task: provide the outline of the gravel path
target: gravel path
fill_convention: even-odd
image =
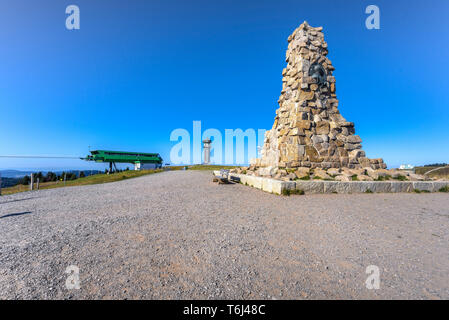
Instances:
[[[142,299],[245,299],[386,298],[449,299],[449,196],[445,194],[383,194],[278,196],[240,185],[220,185],[213,183],[211,172],[187,171],[172,171],[109,184],[36,191],[0,197],[0,299]],[[365,287],[366,269],[370,264],[380,267],[380,290],[369,290]],[[68,290],[65,285],[68,265],[77,265],[80,270],[80,290]]]

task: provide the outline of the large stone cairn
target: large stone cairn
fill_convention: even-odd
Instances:
[[[331,62],[327,57],[328,50],[321,27],[313,28],[305,22],[288,37],[289,44],[286,54],[287,67],[283,71],[283,86],[276,115],[272,129],[266,132],[261,159],[253,159],[250,166],[255,170],[260,169],[261,175],[267,175],[274,170],[300,168],[341,168],[358,169],[362,168],[385,169],[386,165],[382,159],[368,159],[361,147],[361,138],[355,134],[354,123],[348,121],[339,113],[336,92],[336,81],[333,75],[334,68]]]

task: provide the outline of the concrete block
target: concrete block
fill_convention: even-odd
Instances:
[[[434,187],[433,182],[415,181],[413,183],[413,189],[416,189],[422,191],[427,191],[432,192],[434,191]]]
[[[279,181],[279,182],[282,182],[279,184],[277,183],[278,181],[276,181],[275,179],[276,183],[273,184],[273,192],[277,194],[282,194],[282,191],[285,190],[295,190],[296,188],[296,183],[293,181]]]
[[[446,186],[449,186],[449,182],[445,181],[435,181],[434,183],[433,181],[434,188],[434,192],[437,192],[442,188]]]
[[[323,181],[301,181],[297,180],[295,184],[296,184],[296,189],[298,190],[302,190],[307,194],[315,194],[324,193],[324,185]]]
[[[382,182],[380,181],[376,181],[372,183],[370,190],[375,193],[390,193],[392,189],[391,182],[387,181]]]
[[[287,182],[274,180],[272,187],[273,187],[272,192],[276,194],[282,194],[282,190],[287,189],[294,189],[295,187],[295,183],[293,182]]]
[[[273,179],[265,178],[263,178],[262,181],[262,190],[266,192],[272,193],[273,191]]]
[[[337,192],[339,181],[323,181],[321,182],[323,185],[323,192],[326,193],[333,193]]]
[[[263,179],[265,178],[252,176],[251,179],[252,184],[254,187],[262,190],[263,188]]]
[[[411,182],[398,182],[394,181],[392,182],[391,183],[391,192],[394,193],[405,193],[413,191],[413,183]]]
[[[354,182],[352,181],[348,182],[341,182],[337,185],[335,186],[335,190],[332,191],[341,194],[360,193],[359,192],[360,187],[358,186],[359,184],[359,182]]]

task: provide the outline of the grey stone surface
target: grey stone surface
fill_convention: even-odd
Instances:
[[[280,181],[275,179],[263,177],[257,177],[239,174],[231,174],[240,178],[244,185],[246,181],[250,186],[272,193],[281,194],[283,189],[293,189],[302,190],[306,193],[310,194],[327,193],[327,194],[334,193],[344,194],[359,193],[364,193],[369,190],[374,193],[393,193],[412,192],[416,189],[421,191],[438,192],[440,188],[449,185],[449,182],[423,181],[407,181],[403,182],[397,181],[334,181],[312,180]],[[215,171],[214,174],[219,175],[219,171]]]
[[[449,186],[449,182],[445,181],[435,181],[433,182],[434,188],[434,190],[437,191],[446,186]]]
[[[295,182],[296,184],[296,188],[297,190],[301,190],[308,194],[324,193],[324,185],[322,182],[312,181],[299,181],[299,180]]]
[[[372,183],[371,183],[369,187],[372,192],[379,193],[387,193],[392,192],[392,189],[391,182],[387,181],[381,182],[383,181],[376,181]]]
[[[433,182],[426,182],[416,181],[411,183],[413,183],[413,188],[416,190],[423,191],[434,192],[434,186]]]
[[[391,192],[395,193],[412,192],[413,190],[413,183],[411,182],[398,182],[394,181],[392,182],[391,183]]]

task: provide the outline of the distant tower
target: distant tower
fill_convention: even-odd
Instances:
[[[210,159],[211,141],[212,143],[211,139],[205,139],[204,141],[203,139],[204,155],[204,159],[203,163],[207,165],[208,164],[210,164]]]

